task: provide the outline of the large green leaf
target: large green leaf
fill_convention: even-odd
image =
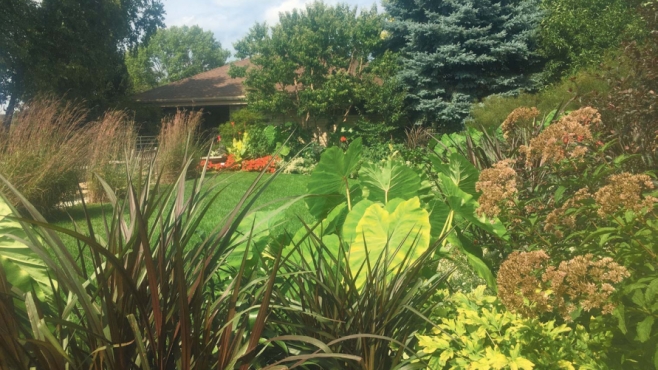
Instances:
[[[310,213],[319,218],[321,218],[337,205],[345,201],[351,202],[356,196],[360,189],[357,185],[353,183],[349,185],[349,195],[347,189],[350,175],[355,172],[359,164],[362,150],[362,143],[360,138],[352,142],[345,154],[339,147],[333,147],[328,149],[323,153],[319,162],[312,173],[311,178],[307,186],[307,192],[310,196],[306,200]]]
[[[52,292],[47,266],[29,247],[13,238],[19,238],[23,240],[28,240],[24,230],[19,223],[9,218],[12,214],[10,207],[6,204],[4,200],[0,199],[0,261],[10,283],[22,291],[27,292],[34,290],[40,300],[46,299]]]
[[[312,230],[312,235],[305,226],[299,229],[292,238],[291,244],[285,248],[285,256],[293,249],[295,245],[299,245],[303,253],[316,249],[316,245],[312,238],[317,237],[322,239],[330,251],[338,251],[332,248],[338,246],[334,239],[327,239],[328,236],[337,234],[346,218],[347,212],[347,205],[343,203],[336,207],[318,224]],[[295,253],[290,257],[294,260],[297,260],[299,253]]]
[[[434,200],[430,201],[428,205],[428,210],[430,215],[431,231],[431,236],[433,240],[435,240],[441,237],[443,233],[447,232],[451,227],[451,210],[449,206],[444,202],[435,198]]]
[[[453,184],[466,193],[476,198],[479,196],[475,188],[476,183],[479,177],[479,172],[468,160],[458,153],[452,153],[449,158],[449,164],[442,163],[441,159],[437,157],[432,157],[431,159],[434,169],[441,174],[445,175]]]
[[[375,201],[379,201],[385,204],[391,199],[398,198],[406,200],[417,196],[418,192],[421,187],[421,180],[417,173],[409,167],[401,163],[389,159],[388,161],[382,164],[364,164],[359,174],[362,185],[367,188],[369,192],[368,199]]]
[[[344,222],[342,229],[342,236],[344,241],[346,245],[350,245],[354,240],[356,238],[358,225],[361,220],[367,209],[375,203],[368,199],[364,199],[357,203],[353,208],[347,215]]]
[[[463,235],[460,229],[456,228],[455,233],[450,234],[448,238],[451,244],[456,245],[467,258],[468,263],[472,267],[476,274],[486,281],[487,285],[495,292],[497,292],[497,286],[496,279],[488,265],[482,259],[483,256],[482,249],[474,245],[471,240]]]
[[[394,271],[403,261],[406,254],[413,248],[410,256],[413,261],[429,248],[431,229],[428,212],[420,206],[420,199],[416,197],[406,201],[391,201],[388,205],[374,204],[367,208],[356,228],[356,235],[350,247],[349,262],[351,270],[355,273],[364,266],[356,279],[358,287],[362,285],[366,278],[366,269],[364,265],[367,259],[372,267],[385,252],[388,259],[384,262],[389,271]]]
[[[492,219],[477,214],[478,202],[474,199],[472,195],[463,191],[449,178],[443,174],[438,174],[441,181],[441,188],[451,209],[454,211],[455,215],[490,233],[494,234],[504,239],[508,238],[506,229],[502,223],[497,219]]]

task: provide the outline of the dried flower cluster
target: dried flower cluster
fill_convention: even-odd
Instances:
[[[611,314],[615,306],[610,300],[610,296],[615,290],[612,284],[618,283],[630,275],[626,269],[607,257],[597,261],[593,261],[593,254],[588,254],[584,256],[576,256],[571,260],[561,262],[558,268],[552,266],[548,268],[542,278],[545,283],[550,283],[554,299],[553,304],[557,311],[566,321],[570,321],[571,313],[580,306],[584,310],[601,309],[603,314]]]
[[[554,312],[562,316],[564,320],[570,321],[572,313],[579,307],[586,311],[594,309],[601,309],[603,314],[610,314],[615,307],[609,298],[615,290],[612,284],[618,283],[630,275],[624,267],[616,263],[610,258],[603,258],[597,261],[593,261],[593,255],[577,256],[571,260],[561,262],[558,267],[548,266],[549,256],[543,251],[532,252],[513,252],[501,266],[498,276],[498,295],[504,305],[512,311],[517,312],[527,317],[535,317],[543,313],[550,313]]]
[[[495,163],[492,168],[486,169],[480,173],[479,180],[476,184],[476,190],[483,192],[479,199],[478,215],[486,215],[490,217],[496,217],[501,211],[500,205],[503,204],[509,206],[513,205],[512,197],[518,192],[516,185],[516,172],[512,167],[514,163],[512,159],[508,159]]]
[[[587,152],[587,147],[583,145],[594,140],[589,125],[601,122],[600,115],[596,109],[590,107],[586,107],[575,111],[564,117],[557,122],[549,126],[536,137],[531,140],[529,146],[522,145],[519,149],[526,157],[526,166],[530,167],[539,159],[539,166],[552,162],[558,162],[566,158],[578,158],[584,156]]]
[[[565,214],[568,209],[576,207],[576,205],[586,199],[592,198],[587,188],[584,188],[577,191],[572,198],[568,199],[562,206],[555,209],[548,214],[545,220],[544,230],[548,232],[552,232],[559,238],[563,238],[563,233],[555,227],[559,226],[565,226],[573,229],[576,225],[576,219],[574,214],[569,215]]]
[[[656,198],[649,196],[642,198],[642,191],[646,189],[651,190],[654,186],[649,176],[642,174],[620,173],[622,174],[612,175],[609,179],[609,184],[599,189],[594,195],[594,199],[599,207],[598,214],[602,217],[613,214],[620,210],[631,210],[639,213],[644,209],[653,209],[654,203],[658,202]]]
[[[516,137],[517,131],[523,123],[528,123],[534,120],[540,113],[538,109],[534,107],[530,108],[526,107],[520,107],[511,112],[503,123],[501,127],[503,134],[504,138],[509,141]]]
[[[547,268],[547,264],[550,258],[548,254],[543,251],[523,252],[516,251],[511,254],[506,261],[502,264],[498,273],[497,281],[498,287],[498,295],[504,305],[512,311],[517,312],[527,317],[531,317],[536,316],[535,312],[550,312],[552,309],[550,305],[550,298],[547,293],[541,289],[541,273]],[[532,302],[533,306],[526,304],[525,300]]]

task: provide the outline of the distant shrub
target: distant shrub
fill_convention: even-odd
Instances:
[[[581,101],[584,96],[603,94],[609,90],[609,86],[606,81],[596,74],[589,71],[583,71],[575,76],[550,86],[538,93],[522,93],[516,96],[509,96],[493,95],[474,105],[471,112],[471,117],[467,124],[468,126],[493,130],[499,126],[513,110],[519,107],[536,107],[540,112],[540,117],[548,114],[560,106],[568,103],[565,109],[576,109],[582,106]]]
[[[85,177],[85,167],[89,153],[90,130],[80,130],[85,124],[88,111],[72,103],[65,103],[55,98],[43,98],[28,102],[16,116],[9,132],[0,133],[0,171],[34,206],[43,211],[50,211],[60,203],[74,198],[79,182]],[[19,200],[11,197],[10,202],[19,205]],[[4,194],[12,194],[2,185]]]
[[[200,126],[202,119],[202,112],[191,112],[179,111],[174,115],[163,119],[161,129],[158,138],[158,160],[157,167],[162,173],[163,182],[173,182],[186,164],[184,158],[194,158],[202,156],[201,149],[195,134]],[[193,176],[197,170],[197,166],[190,166],[187,176]]]
[[[137,136],[134,124],[125,112],[113,111],[107,113],[97,125],[93,133],[94,137],[91,141],[87,186],[90,203],[105,200],[106,193],[97,177],[97,175],[110,185],[115,192],[123,190],[127,182],[125,162],[133,155]]]

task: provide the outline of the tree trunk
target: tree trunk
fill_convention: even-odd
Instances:
[[[3,129],[7,132],[9,131],[13,116],[17,102],[17,94],[14,92],[11,96],[9,102],[2,125]]]

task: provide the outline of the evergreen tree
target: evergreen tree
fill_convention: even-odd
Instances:
[[[399,76],[407,91],[407,100],[416,115],[416,122],[434,126],[444,131],[460,130],[474,100],[494,94],[509,94],[536,86],[536,74],[541,68],[540,57],[536,50],[536,36],[542,15],[538,0],[387,0],[384,5],[392,18],[389,27],[391,45],[402,52],[402,66]]]

